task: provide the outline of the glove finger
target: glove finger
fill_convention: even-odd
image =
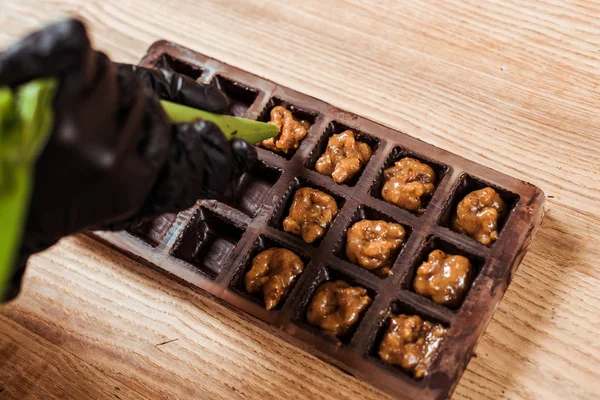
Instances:
[[[104,226],[103,229],[124,229],[136,226],[141,221],[149,219],[165,213],[172,213],[187,209],[194,205],[200,199],[223,199],[228,193],[231,183],[251,167],[257,161],[256,151],[253,146],[241,140],[229,142],[216,125],[205,121],[199,121],[193,124],[181,124],[173,125],[174,133],[170,156],[160,172],[156,183],[145,203],[143,208],[135,217],[116,225],[108,227]]]
[[[172,212],[178,212],[194,205],[197,200],[209,197],[217,197],[231,179],[233,158],[230,144],[220,130],[214,125],[205,121],[199,121],[193,124],[181,124],[173,125],[174,132],[170,155],[160,172],[156,183],[137,219],[146,218]]]
[[[33,33],[16,43],[0,55],[0,84],[14,87],[38,77],[62,76],[66,72],[75,67],[79,67],[90,60],[92,52],[84,25],[78,20],[67,20],[50,25],[42,30]]]
[[[234,160],[232,148],[230,143],[216,125],[205,121],[199,121],[191,125],[197,136],[190,138],[192,142],[195,146],[190,149],[192,150],[187,156],[191,158],[194,157],[196,163],[202,163],[202,192],[198,193],[203,197],[208,198],[219,198],[225,191],[232,179],[234,166]]]
[[[150,69],[133,65],[125,64],[117,64],[117,68],[122,71],[128,71],[139,77],[160,98],[189,106],[211,112],[219,113],[223,113],[227,111],[230,105],[229,100],[225,94],[216,86],[211,84],[204,84],[197,82],[189,77],[166,69]]]
[[[232,171],[232,181],[238,178],[246,172],[250,170],[257,160],[257,152],[255,146],[252,145],[245,141],[240,139],[237,139],[231,142],[233,158]]]

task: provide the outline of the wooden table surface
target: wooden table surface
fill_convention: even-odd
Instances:
[[[403,2],[364,0],[240,1],[4,0],[0,2],[0,47],[4,47],[27,31],[68,14],[86,19],[96,45],[118,61],[137,62],[154,40],[165,38],[400,130],[428,142],[540,186],[548,196],[546,219],[497,311],[455,393],[454,398],[592,399],[600,397],[600,17],[600,3],[596,0],[416,0]],[[380,392],[250,324],[243,317],[88,238],[78,235],[31,259],[23,294],[17,301],[0,308],[0,399],[158,399],[385,398]]]

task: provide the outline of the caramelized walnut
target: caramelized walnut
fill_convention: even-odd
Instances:
[[[494,189],[487,187],[486,188],[474,191],[470,193],[461,200],[457,207],[456,212],[453,216],[451,223],[452,229],[469,235],[479,242],[485,245],[489,245],[498,239],[498,225],[499,221],[507,213],[505,203]]]
[[[293,202],[290,208],[288,217],[283,221],[283,227],[285,231],[301,237],[306,243],[312,243],[321,238],[326,232],[338,212],[338,207],[333,197],[319,190],[310,188],[301,188],[295,193]]]
[[[381,276],[388,276],[392,274],[389,266],[392,254],[401,246],[405,239],[406,232],[402,225],[383,221],[361,220],[350,227],[347,234],[346,255],[350,261],[376,273]]]
[[[455,306],[459,304],[471,283],[472,267],[470,261],[466,257],[458,255],[449,255],[440,250],[434,250],[428,255],[428,260],[420,265],[417,270],[413,285],[415,292],[430,298],[436,303],[448,306]]]
[[[245,286],[248,293],[252,294],[262,292],[265,304],[267,310],[270,310],[278,304],[298,275],[302,273],[304,269],[304,263],[297,254],[287,249],[281,248],[271,248],[259,253],[253,260],[251,269],[245,274]]]
[[[419,316],[414,315],[410,316],[404,315],[390,317],[390,325],[384,336],[379,348],[378,354],[383,361],[391,364],[400,366],[407,371],[412,372],[415,378],[420,378],[426,375],[427,371],[433,360],[447,330],[440,324],[422,320]]]
[[[357,174],[359,173],[363,166],[367,164],[372,155],[372,150],[368,144],[356,140],[354,133],[350,129],[334,135],[329,138],[326,150],[317,161],[315,167],[316,171],[322,174],[332,176],[335,182],[342,183],[353,178]]]
[[[384,175],[385,182],[381,194],[384,200],[407,210],[421,213],[424,211],[423,202],[427,197],[432,195],[435,189],[436,175],[432,168],[428,165],[410,157],[406,157],[396,162],[394,166],[385,170]]]
[[[268,122],[275,125],[279,128],[279,132],[277,136],[264,140],[260,144],[261,146],[275,152],[280,153],[287,154],[291,151],[295,151],[299,146],[300,142],[307,134],[310,124],[308,121],[299,121],[295,119],[291,112],[282,106],[276,106],[270,111],[271,120]]]
[[[339,337],[346,335],[349,331],[358,321],[362,312],[372,303],[372,299],[368,296],[366,288],[360,287],[354,287],[343,281],[336,281],[323,283],[316,291],[309,306],[306,317],[309,323],[325,330],[334,336]]]

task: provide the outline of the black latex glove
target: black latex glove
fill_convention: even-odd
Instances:
[[[48,248],[63,237],[87,229],[120,230],[130,228],[151,217],[188,208],[201,198],[214,198],[224,191],[230,182],[241,175],[257,157],[253,146],[241,141],[228,142],[216,126],[207,122],[171,125],[156,96],[212,112],[225,112],[229,105],[227,97],[215,86],[199,84],[190,78],[166,70],[150,70],[129,65],[114,64],[102,53],[92,50],[84,27],[79,21],[69,20],[48,27],[25,38],[0,56],[0,86],[16,86],[38,77],[56,77],[61,81],[54,103],[55,121],[51,137],[36,165],[35,180],[27,223],[9,297],[13,297],[18,293],[27,258],[32,254]]]

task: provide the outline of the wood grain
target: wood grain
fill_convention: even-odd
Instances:
[[[456,399],[505,398],[600,398],[600,293],[600,268],[600,182],[600,1],[521,0],[375,1],[254,1],[178,0],[175,11],[168,1],[3,0],[0,4],[0,46],[49,21],[67,15],[77,15],[87,20],[96,45],[120,61],[137,62],[151,42],[160,38],[168,39],[410,134],[471,159],[541,186],[549,196],[547,217],[522,264],[454,395]],[[17,301],[0,309],[0,398],[336,398],[383,398],[383,394],[249,324],[235,313],[85,237],[70,238],[31,261],[23,294]]]

